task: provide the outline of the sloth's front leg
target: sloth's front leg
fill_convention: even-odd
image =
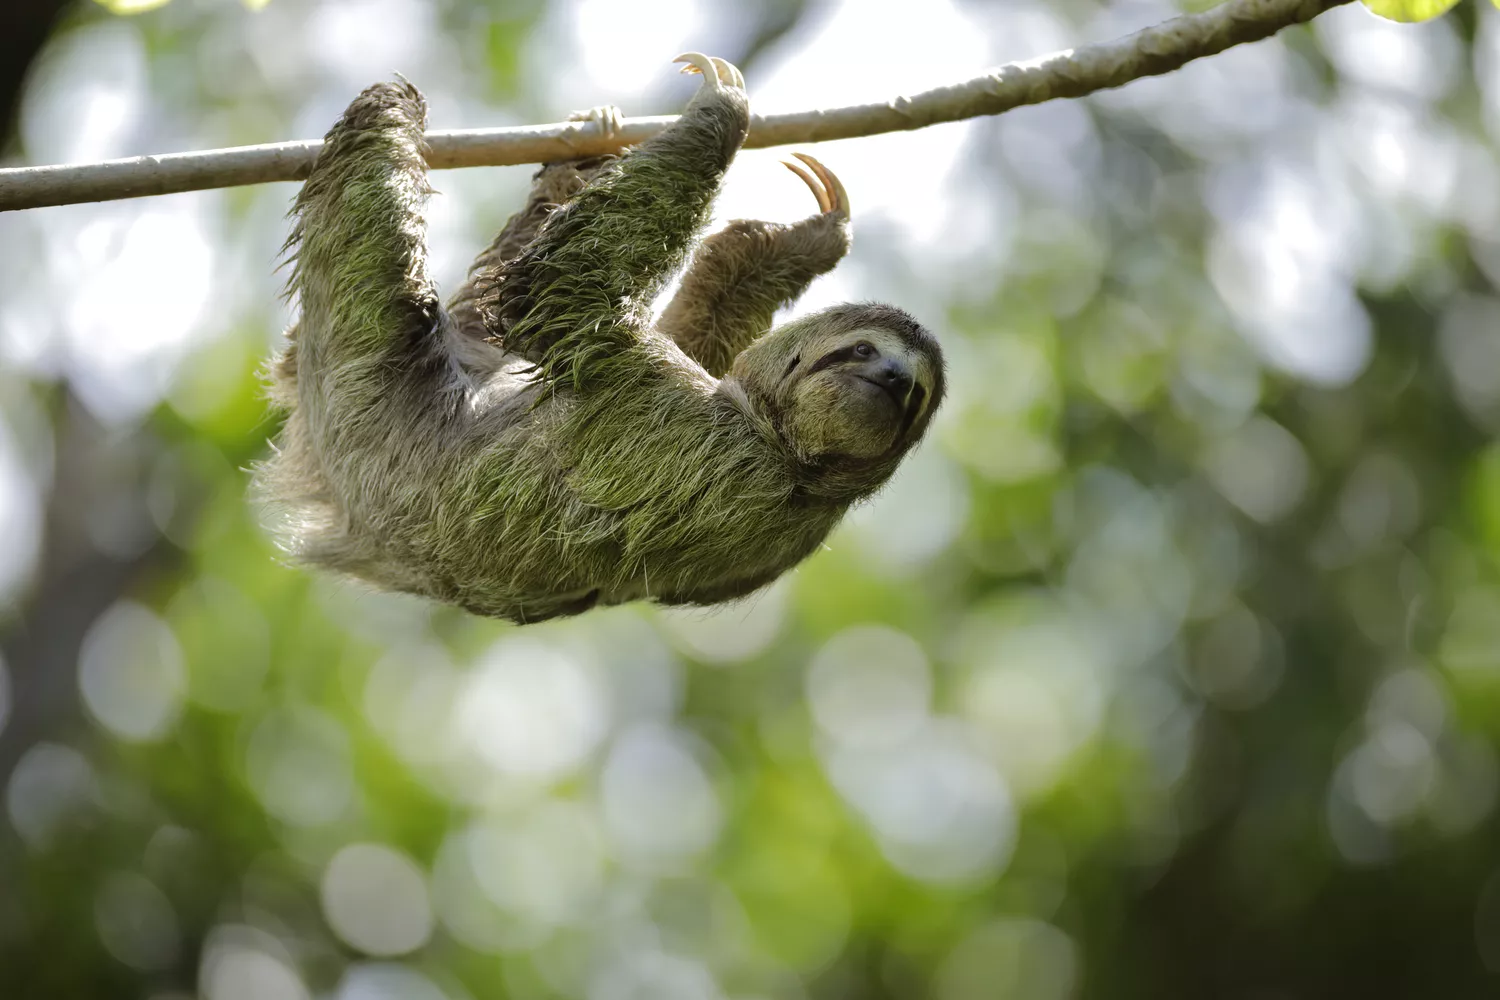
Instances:
[[[796,300],[816,277],[833,269],[850,248],[848,195],[839,179],[815,158],[798,153],[803,165],[783,162],[809,186],[821,211],[793,225],[738,219],[703,242],[683,280],[680,289],[659,320],[658,327],[714,376],[723,376],[741,350],[770,329],[775,310]]]
[[[688,52],[678,59],[706,79],[677,121],[601,171],[574,199],[553,214],[519,255],[505,266],[494,320],[506,349],[535,361],[546,376],[579,386],[593,375],[601,375],[643,332],[652,299],[683,260],[694,236],[702,229],[723,176],[748,131],[748,101],[739,71],[723,60]]]

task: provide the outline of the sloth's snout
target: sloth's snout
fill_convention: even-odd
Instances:
[[[897,403],[904,406],[914,383],[914,378],[911,370],[903,360],[889,357],[873,361],[860,372],[861,377],[884,389],[894,398]]]

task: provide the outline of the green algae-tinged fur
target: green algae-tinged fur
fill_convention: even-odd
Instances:
[[[737,69],[691,53],[682,59],[705,74],[704,84],[677,123],[625,155],[546,165],[537,175],[529,201],[476,262],[468,282],[444,309],[428,276],[423,209],[429,190],[422,144],[426,102],[406,81],[374,85],[358,97],[331,131],[293,210],[291,291],[302,313],[272,371],[272,397],[291,411],[273,454],[257,471],[257,488],[293,557],[390,589],[426,595],[484,614],[526,623],[633,599],[703,605],[742,596],[768,583],[814,550],[849,506],[878,490],[924,431],[943,394],[942,356],[933,337],[904,311],[875,303],[838,306],[771,330],[772,316],[849,249],[847,196],[832,173],[808,156],[799,171],[825,210],[792,226],[739,220],[700,245],[674,299],[653,326],[652,300],[686,260],[747,128],[748,102]]]

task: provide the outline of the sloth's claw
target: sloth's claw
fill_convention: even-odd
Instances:
[[[679,55],[672,61],[676,63],[685,63],[680,72],[684,74],[697,73],[703,75],[705,79],[704,86],[710,89],[717,90],[720,84],[717,68],[710,57],[696,52],[687,52]]]
[[[711,57],[695,52],[687,52],[675,57],[673,63],[686,63],[680,72],[702,74],[705,79],[705,86],[715,90],[723,86],[728,86],[743,89],[745,85],[741,72],[734,65],[719,57]]]
[[[571,113],[566,120],[581,122],[592,122],[598,125],[602,135],[607,138],[613,137],[621,127],[623,118],[621,110],[617,107],[612,105],[605,105]]]
[[[825,213],[829,211],[831,206],[828,196],[820,183],[800,165],[788,160],[783,160],[779,162],[804,181],[818,202],[820,211]]]
[[[745,80],[740,70],[734,65],[725,60],[715,57],[714,62],[716,67],[719,71],[721,79],[727,76],[726,82],[739,89],[745,89]]]
[[[833,172],[812,156],[804,153],[792,153],[812,171],[811,172],[788,159],[780,162],[804,181],[815,197],[821,211],[826,214],[835,213],[846,216],[850,214],[849,199],[845,188]]]

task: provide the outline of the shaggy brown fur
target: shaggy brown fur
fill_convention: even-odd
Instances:
[[[849,507],[881,486],[924,431],[943,394],[942,356],[934,339],[908,315],[888,305],[843,305],[770,330],[771,316],[848,251],[847,212],[842,200],[820,196],[832,209],[792,226],[740,221],[704,242],[659,324],[650,321],[651,300],[683,262],[748,126],[748,101],[732,66],[696,55],[684,58],[705,72],[705,83],[676,124],[625,156],[543,167],[528,202],[485,253],[446,311],[428,278],[422,206],[429,191],[423,154],[424,100],[406,82],[373,85],[353,102],[330,134],[296,202],[292,282],[302,316],[272,369],[274,397],[291,411],[273,456],[256,471],[260,495],[281,515],[283,543],[300,559],[391,589],[426,595],[486,615],[527,622],[641,598],[668,604],[709,604],[751,593],[809,555]]]

